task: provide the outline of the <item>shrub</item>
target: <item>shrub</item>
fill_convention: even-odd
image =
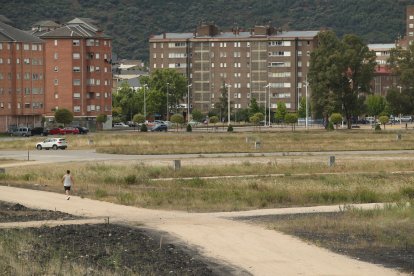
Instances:
[[[376,124],[375,127],[375,131],[381,131],[381,128],[379,124]]]
[[[334,130],[334,124],[331,122],[329,122],[327,126],[327,130],[330,131]]]
[[[143,132],[147,132],[148,130],[147,125],[146,124],[142,124],[140,128],[140,131]]]
[[[186,131],[188,132],[192,132],[192,126],[189,124],[187,124]]]
[[[227,129],[227,132],[233,132],[233,128],[232,125],[229,125]]]
[[[107,197],[108,195],[107,191],[103,190],[98,188],[95,192],[96,199],[97,197],[98,199],[101,198]]]
[[[135,184],[137,183],[137,179],[136,175],[128,175],[124,177],[124,181],[125,183],[130,185]]]

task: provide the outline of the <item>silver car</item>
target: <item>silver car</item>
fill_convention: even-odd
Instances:
[[[66,138],[49,138],[41,142],[40,142],[36,144],[36,149],[39,150],[45,149],[47,150],[51,149],[55,150],[60,149],[64,150],[66,149],[68,145],[65,139]]]

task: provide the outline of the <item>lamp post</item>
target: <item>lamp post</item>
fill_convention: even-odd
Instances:
[[[146,121],[147,116],[146,113],[147,115],[146,110],[146,88],[148,88],[148,85],[146,84],[144,84],[143,88],[144,86],[144,116]]]
[[[166,119],[168,122],[169,118],[169,84],[168,82],[166,83],[167,87],[167,110]]]
[[[397,88],[399,88],[400,95],[401,97],[402,90],[402,86],[397,86]],[[400,119],[399,117],[400,121],[400,126],[402,122],[401,119],[402,114],[400,113],[399,115]]]
[[[264,125],[265,127],[267,123],[267,119],[266,114],[267,114],[266,109],[267,104],[266,95],[267,97],[266,92],[267,92],[266,89],[267,87],[269,90],[269,107],[270,105],[270,83],[268,83],[265,87],[264,85],[265,91],[265,110],[264,114],[265,112],[264,117]],[[268,124],[270,127],[270,106],[269,109],[269,124]]]
[[[224,86],[228,88],[228,92],[227,90],[228,94],[228,127],[230,124],[230,91],[231,85],[229,84],[227,84]]]
[[[187,87],[187,91],[188,89],[187,94],[187,124],[189,123],[190,109],[190,88],[192,85],[193,84],[189,84]]]
[[[305,84],[305,117],[306,115],[305,122],[306,130],[308,130],[308,116],[309,118],[308,111],[308,86],[309,84],[307,80],[307,78],[306,76],[306,80],[304,84]]]

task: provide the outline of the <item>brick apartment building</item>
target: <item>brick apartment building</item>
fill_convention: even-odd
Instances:
[[[32,29],[31,33],[44,41],[45,45],[45,95],[44,114],[48,121],[52,121],[55,109],[66,108],[74,114],[74,124],[83,125],[94,128],[96,124],[96,117],[101,114],[107,114],[109,119],[103,128],[110,128],[112,120],[112,77],[111,62],[112,50],[111,39],[98,28],[91,19],[81,18],[75,18],[62,26],[50,21],[42,21],[35,24]]]
[[[45,43],[41,39],[13,27],[0,21],[0,132],[5,132],[12,126],[40,126],[45,109]]]
[[[289,31],[283,32],[270,26],[256,26],[247,32],[236,28],[228,32],[221,32],[216,25],[209,24],[200,24],[194,33],[166,33],[150,36],[150,71],[162,68],[173,68],[185,75],[191,84],[190,101],[190,106],[204,112],[211,110],[220,97],[223,85],[229,86],[232,109],[247,108],[252,98],[256,99],[259,105],[269,107],[274,111],[278,102],[285,102],[289,111],[296,111],[301,97],[305,95],[305,82],[309,66],[310,54],[317,45],[317,38],[318,31]]]

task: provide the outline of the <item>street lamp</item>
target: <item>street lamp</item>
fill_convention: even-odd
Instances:
[[[231,85],[229,84],[225,84],[225,87],[229,88],[228,89],[228,127],[230,124],[230,91]]]
[[[397,86],[397,88],[399,88],[400,95],[401,97],[402,90],[402,86]],[[401,113],[399,114],[400,120],[400,126],[402,122],[401,120],[402,114]]]
[[[167,111],[166,118],[168,122],[169,116],[169,84],[168,82],[166,83],[167,87]]]
[[[306,79],[306,80],[304,84],[305,86],[305,117],[306,115],[305,122],[306,130],[308,130],[308,115],[309,117],[308,112],[308,88],[309,84],[307,80],[307,76]]]
[[[187,87],[187,91],[188,89],[187,94],[187,123],[189,123],[190,111],[190,88],[192,85],[193,84],[189,84]]]
[[[269,92],[269,104],[268,102],[269,106],[268,105],[269,113],[269,124],[268,124],[270,127],[270,83],[269,83],[265,86],[264,87],[264,88],[268,88]],[[264,126],[266,126],[267,119],[266,116],[267,112],[266,114],[266,89],[265,90],[265,110],[264,114],[265,112],[264,117],[265,115],[264,120]]]
[[[143,85],[144,89],[144,115],[146,121],[146,88],[148,88],[148,85],[146,84]]]

